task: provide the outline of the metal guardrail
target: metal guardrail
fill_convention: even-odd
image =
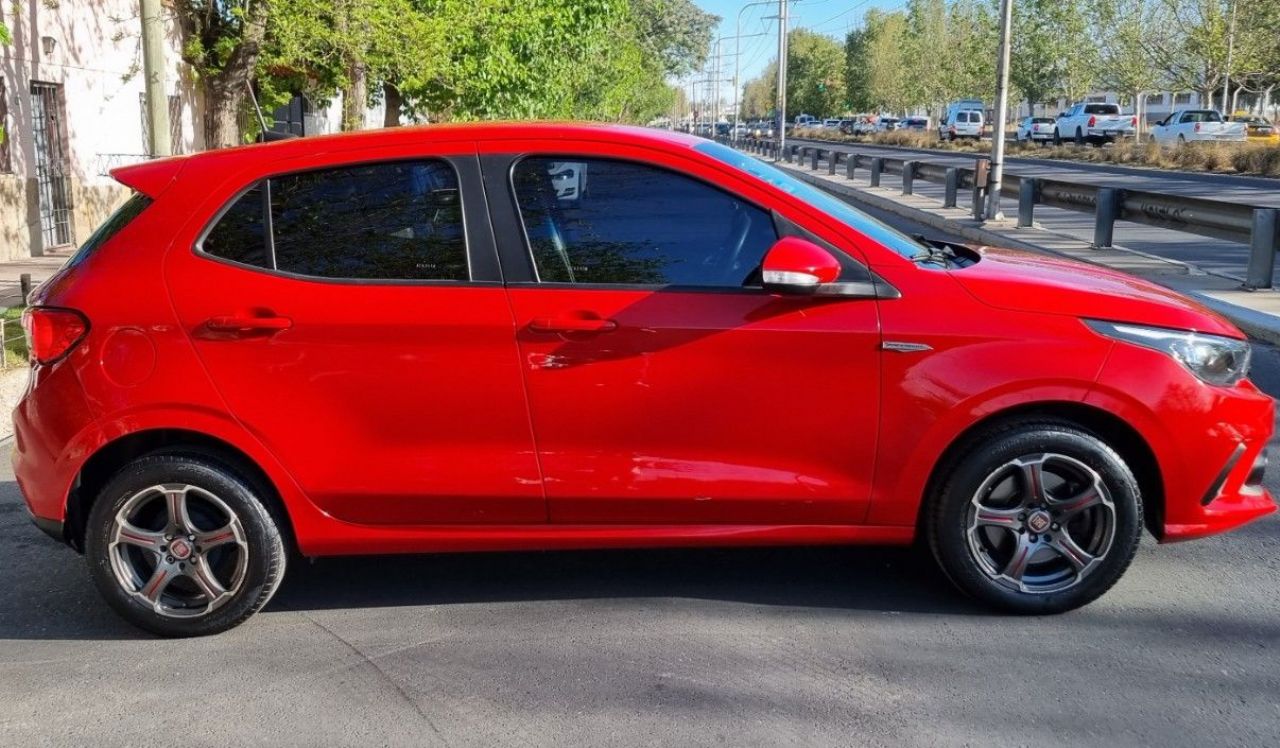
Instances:
[[[1251,290],[1271,288],[1276,252],[1280,250],[1280,209],[1137,190],[1113,188],[1066,180],[1023,177],[1004,174],[1000,194],[1018,199],[1017,227],[1032,227],[1036,204],[1095,214],[1094,247],[1112,247],[1115,221],[1123,220],[1242,243],[1251,246],[1244,287]],[[788,144],[780,154],[776,141],[741,139],[731,143],[727,138],[717,138],[722,142],[758,155],[790,163],[807,163],[815,172],[825,160],[828,175],[836,175],[843,161],[846,177],[852,179],[857,169],[868,169],[871,186],[879,186],[881,174],[901,175],[904,194],[912,194],[916,179],[945,185],[944,207],[956,207],[960,190],[970,191],[972,215],[981,221],[987,190],[989,159],[977,157],[973,167],[950,166],[915,158],[895,158],[859,153],[855,148]]]

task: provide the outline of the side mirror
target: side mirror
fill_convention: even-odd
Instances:
[[[830,252],[814,243],[798,237],[790,236],[779,240],[769,249],[764,258],[762,272],[764,289],[772,293],[794,295],[814,294],[822,284],[835,282],[842,271],[840,263]]]

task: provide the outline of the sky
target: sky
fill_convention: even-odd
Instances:
[[[806,28],[842,39],[847,31],[860,25],[864,13],[871,8],[893,9],[902,6],[905,0],[792,0],[789,11],[789,28]],[[745,82],[759,73],[776,54],[778,3],[770,0],[767,4],[751,5],[742,14],[741,34],[766,34],[741,39],[741,81]],[[717,15],[722,19],[716,37],[732,37],[737,33],[736,26],[739,13],[750,0],[695,0],[696,4],[704,10]],[[734,39],[728,38],[722,42],[722,67],[726,78],[732,78],[734,62]]]

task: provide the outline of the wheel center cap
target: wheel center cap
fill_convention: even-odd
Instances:
[[[184,539],[175,539],[170,545],[169,552],[175,559],[182,560],[186,560],[192,555],[193,549],[190,543]]]
[[[1048,512],[1042,510],[1038,510],[1030,515],[1026,522],[1028,528],[1034,532],[1039,533],[1043,532],[1050,527],[1052,520]]]

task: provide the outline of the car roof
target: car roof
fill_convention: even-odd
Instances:
[[[471,140],[482,141],[550,138],[572,140],[601,140],[637,145],[661,145],[666,147],[689,148],[705,140],[691,135],[662,129],[604,123],[562,122],[479,122],[475,123],[418,125],[280,140],[206,151],[190,155],[158,159],[111,170],[111,176],[119,182],[153,198],[172,182],[186,165],[198,162],[210,166],[223,162],[233,163],[245,158],[282,159],[327,151],[346,152],[363,148],[378,148],[412,144],[426,138],[442,141]]]

